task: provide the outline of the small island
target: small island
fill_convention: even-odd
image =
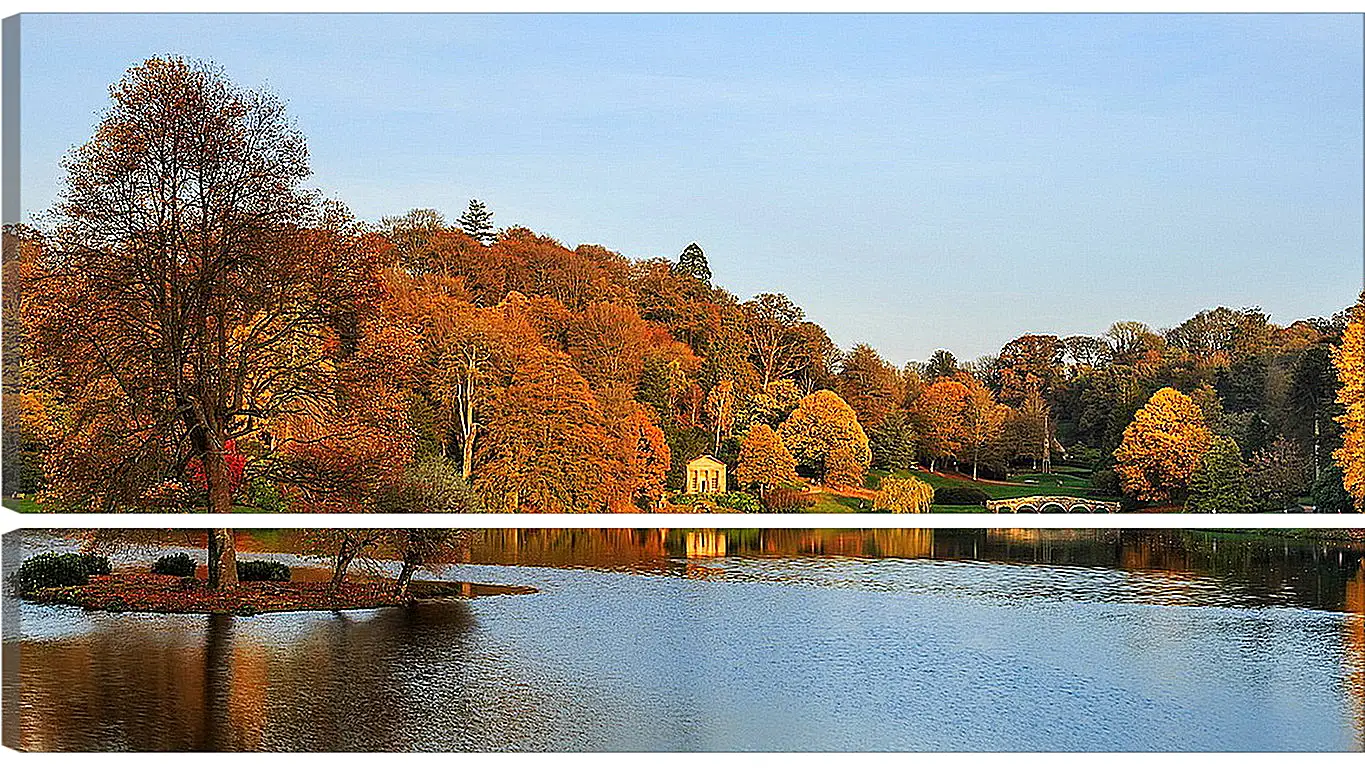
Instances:
[[[216,614],[249,615],[265,613],[307,611],[329,611],[391,607],[426,601],[508,594],[530,594],[538,591],[531,587],[450,581],[413,581],[406,597],[399,597],[388,582],[348,582],[335,587],[328,582],[245,582],[230,590],[215,590],[199,579],[147,574],[118,574],[107,576],[94,576],[84,585],[39,588],[23,595],[24,599],[40,603],[78,606],[89,610],[181,614]]]
[[[174,614],[207,614],[252,615],[264,613],[307,611],[331,611],[401,606],[415,603],[511,594],[530,594],[538,591],[528,586],[495,585],[458,581],[413,579],[411,566],[403,569],[398,579],[377,577],[354,579],[343,572],[305,567],[295,569],[271,560],[240,561],[233,564],[233,579],[210,573],[185,552],[163,556],[149,565],[126,565],[115,573],[107,557],[98,554],[46,552],[26,559],[11,581],[16,594],[29,602],[74,606],[90,610]]]

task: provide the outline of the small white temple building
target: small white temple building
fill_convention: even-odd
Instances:
[[[709,455],[705,454],[687,463],[686,468],[686,479],[684,492],[689,495],[719,494],[726,492],[726,465],[722,462]]]

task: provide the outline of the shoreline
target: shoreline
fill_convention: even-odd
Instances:
[[[327,581],[241,582],[236,589],[223,591],[209,590],[204,580],[152,574],[115,574],[107,576],[92,576],[87,585],[39,588],[19,598],[36,604],[62,605],[116,613],[139,613],[249,616],[270,613],[339,611],[402,606],[414,603],[514,594],[532,594],[539,591],[529,586],[493,585],[459,581],[412,581],[406,599],[400,599],[393,593],[394,583],[385,581],[346,582],[334,590]]]

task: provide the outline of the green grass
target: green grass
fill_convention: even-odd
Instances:
[[[6,495],[3,499],[3,507],[22,513],[50,513],[39,503],[31,498],[19,498]],[[262,514],[269,512],[265,509],[244,505],[234,505],[231,510],[232,513],[241,514]]]
[[[935,488],[954,487],[970,487],[979,489],[993,499],[1004,499],[1038,495],[1060,495],[1101,500],[1113,500],[1114,497],[1093,488],[1088,479],[1071,474],[1055,473],[1045,475],[1032,473],[1011,476],[1011,480],[1005,483],[987,482],[974,482],[969,477],[957,476],[942,476],[918,470],[899,470],[891,475],[897,477],[915,477]]]
[[[30,498],[20,498],[9,496],[4,496],[3,501],[4,507],[21,513],[37,513],[43,511],[41,507],[37,502]]]
[[[815,494],[815,504],[806,510],[807,513],[839,514],[846,513],[871,512],[870,502],[854,497],[844,496],[832,493],[822,492]]]

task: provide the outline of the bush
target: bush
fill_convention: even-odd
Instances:
[[[935,495],[934,489],[926,483],[916,478],[900,478],[888,477],[882,481],[872,501],[873,511],[883,511],[895,513],[921,513],[928,512]]]
[[[934,490],[933,497],[933,503],[943,505],[967,505],[984,506],[989,497],[982,489],[972,487],[960,486],[958,487],[941,487]]]
[[[1091,479],[1092,486],[1095,490],[1117,496],[1121,491],[1119,479],[1115,471],[1111,469],[1103,469],[1092,472]]]
[[[714,502],[718,506],[744,513],[758,513],[762,511],[762,507],[757,499],[748,493],[738,491],[715,495]]]
[[[768,492],[762,501],[770,513],[794,513],[803,512],[814,505],[815,501],[811,496],[797,489],[785,488],[777,488]]]
[[[79,555],[83,560],[87,574],[91,576],[98,575],[110,575],[112,571],[110,562],[107,557],[99,555],[89,554]]]
[[[80,586],[88,583],[88,575],[86,556],[73,553],[60,554],[44,553],[28,559],[20,567],[14,577],[16,585],[20,594],[28,594],[37,589],[52,587]]]
[[[249,505],[266,511],[279,513],[287,511],[286,504],[275,483],[263,478],[254,478],[247,483],[246,490],[246,500]]]
[[[291,580],[291,572],[289,567],[280,563],[268,561],[238,561],[237,566],[237,573],[240,581],[262,581],[285,582]]]
[[[151,570],[154,574],[184,577],[193,577],[197,567],[195,562],[188,554],[180,553],[179,554],[163,556],[154,563]]]

